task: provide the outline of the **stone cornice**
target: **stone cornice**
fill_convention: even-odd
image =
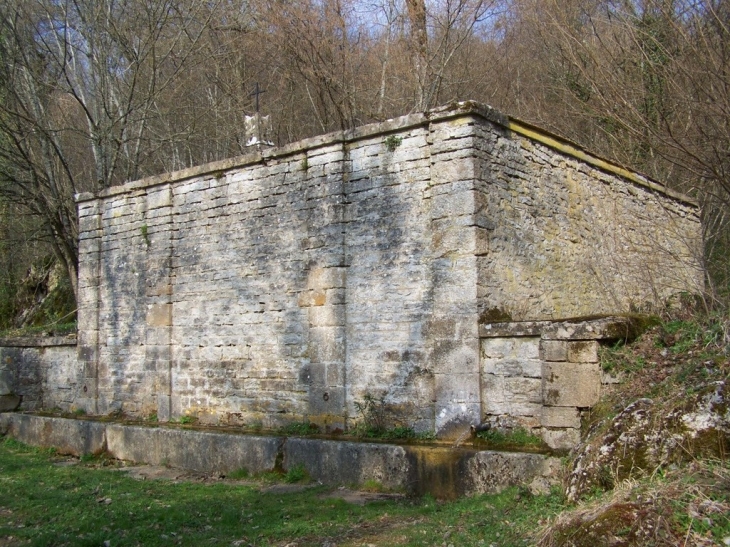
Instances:
[[[270,160],[301,154],[307,151],[338,144],[345,144],[381,135],[386,135],[428,125],[432,123],[467,116],[478,116],[517,134],[551,148],[601,170],[621,177],[635,184],[660,193],[675,200],[694,207],[698,206],[696,201],[657,182],[644,175],[588,151],[576,143],[513,117],[505,115],[487,105],[472,101],[464,101],[439,107],[425,113],[412,114],[376,123],[369,124],[349,130],[337,131],[272,148],[261,148],[249,153],[180,170],[144,178],[108,188],[97,193],[83,193],[75,195],[78,203],[142,190],[159,185],[227,171],[257,164],[265,164]]]

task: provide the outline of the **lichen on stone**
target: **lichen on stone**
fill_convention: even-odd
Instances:
[[[728,413],[728,400],[727,385],[726,381],[716,381],[704,386],[690,398],[679,398],[659,403],[647,398],[638,399],[627,406],[611,420],[608,426],[602,433],[590,436],[577,451],[572,470],[567,479],[566,495],[570,501],[577,501],[594,489],[609,489],[615,484],[626,479],[648,476],[669,465],[682,463],[699,456],[722,458],[730,445],[730,417]]]

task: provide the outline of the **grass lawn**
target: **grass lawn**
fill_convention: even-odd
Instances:
[[[316,486],[293,492],[271,490],[271,475],[242,481],[209,480],[205,481],[138,480],[96,458],[76,461],[6,439],[0,442],[0,545],[67,545],[92,546],[153,545],[322,546],[398,545],[417,546],[522,546],[532,544],[532,534],[545,519],[559,512],[563,506],[562,495],[534,496],[524,489],[510,489],[496,495],[481,496],[441,503],[430,498],[381,500],[359,505],[329,495],[339,491],[330,487]]]

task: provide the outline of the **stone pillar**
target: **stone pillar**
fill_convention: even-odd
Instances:
[[[308,308],[309,340],[308,350],[310,361],[308,375],[309,388],[308,419],[327,430],[345,429],[347,416],[346,385],[346,332],[347,318],[345,297],[347,273],[345,243],[345,151],[340,144],[309,154],[307,160],[310,187],[307,198],[311,204],[309,224],[309,238],[322,244],[308,251],[310,259],[306,290],[300,295],[300,305]]]
[[[345,332],[345,304],[338,302],[336,295],[345,291],[346,268],[342,267],[317,268],[310,271],[308,289],[300,298],[300,302],[308,307],[309,323],[309,354],[310,360],[309,409],[312,414],[309,419],[322,426],[334,428],[344,428],[345,410],[345,372],[344,367],[346,355]]]
[[[480,422],[480,386],[477,296],[477,269],[478,235],[473,220],[478,198],[475,186],[474,158],[463,151],[472,149],[473,129],[469,117],[434,124],[431,128],[430,140],[431,164],[431,198],[432,260],[433,305],[429,330],[435,387],[435,434],[441,438],[455,438],[468,431],[470,426]]]
[[[147,246],[146,267],[146,299],[147,305],[145,343],[145,370],[156,379],[156,410],[158,422],[168,422],[171,418],[171,391],[172,387],[171,368],[172,355],[171,336],[173,311],[171,271],[172,253],[172,193],[170,184],[158,187],[150,188],[147,194],[147,209],[142,232]]]
[[[78,210],[79,220],[79,266],[77,315],[78,319],[78,365],[83,368],[82,379],[76,399],[76,406],[90,414],[98,414],[98,409],[99,324],[100,303],[102,223],[101,219],[102,205],[101,200],[92,199],[91,194],[82,194],[79,198]]]

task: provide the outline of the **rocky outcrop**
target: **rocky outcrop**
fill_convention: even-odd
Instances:
[[[627,406],[605,426],[599,426],[578,451],[572,470],[567,480],[567,495],[570,501],[576,501],[593,489],[609,489],[622,480],[650,475],[665,467],[678,464],[700,457],[723,458],[730,447],[730,408],[727,403],[730,396],[727,381],[718,381],[706,384],[689,396],[685,391],[681,396],[658,402],[648,398],[638,399]]]

